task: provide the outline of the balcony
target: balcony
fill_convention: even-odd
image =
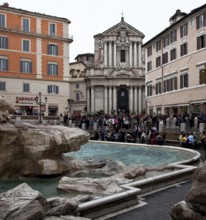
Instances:
[[[22,27],[21,25],[13,24],[5,24],[7,25],[3,28],[4,27],[0,27],[0,31],[2,31],[16,33],[28,35],[37,36],[47,38],[54,38],[59,40],[68,41],[69,43],[73,42],[73,36],[68,34],[69,33],[56,33],[51,35],[48,33],[48,29],[47,31],[42,31],[42,30],[37,28],[33,29],[29,28],[31,29],[28,31],[23,31]]]

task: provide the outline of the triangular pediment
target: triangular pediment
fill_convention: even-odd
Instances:
[[[124,21],[124,19],[122,19],[119,23],[113,26],[102,33],[102,35],[117,35],[123,30],[127,32],[127,34],[133,36],[131,35],[142,37],[140,38],[144,38],[144,34],[135,28]]]

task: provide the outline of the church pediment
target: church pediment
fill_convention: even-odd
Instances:
[[[138,36],[142,38],[144,38],[144,34],[135,28],[124,21],[124,19],[122,19],[121,22],[108,29],[101,34],[104,35],[118,35],[122,32],[124,31],[128,34],[126,35],[131,35]]]

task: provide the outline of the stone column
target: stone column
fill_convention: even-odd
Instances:
[[[105,41],[104,48],[104,65],[107,66],[107,41]]]
[[[142,95],[141,86],[139,88],[139,113],[141,113],[142,109],[142,100],[141,99]]]
[[[129,97],[129,103],[130,115],[133,111],[133,88],[134,87],[130,86]]]
[[[137,42],[134,42],[134,67],[137,67]]]
[[[114,86],[113,89],[113,109],[116,113],[117,111],[117,104],[116,106],[117,101],[116,90],[116,86]]]
[[[95,111],[94,106],[94,101],[95,103],[94,96],[94,86],[92,86],[91,89],[91,112],[94,112]]]
[[[114,40],[114,68],[116,65],[116,58],[117,60],[116,55],[116,42]]]
[[[138,46],[138,67],[141,67],[142,66],[141,59],[142,55],[141,50],[141,45],[139,41]]]
[[[137,88],[135,85],[134,90],[134,112],[137,113]]]
[[[108,114],[108,95],[107,86],[105,86],[104,89],[104,110],[105,114]]]
[[[112,108],[112,88],[113,87],[109,86],[109,98],[108,96],[109,102],[109,114],[111,114]]]
[[[90,88],[88,85],[87,90],[87,112],[90,112],[91,110],[91,106],[90,93]]]
[[[133,53],[132,49],[133,47],[132,46],[133,42],[130,42],[130,47],[129,51],[130,53],[129,57],[130,63],[130,67],[132,67],[132,62],[133,60],[132,51]]]
[[[112,41],[109,41],[109,65],[111,68],[112,64]]]

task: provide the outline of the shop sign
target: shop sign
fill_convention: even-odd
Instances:
[[[31,102],[36,101],[35,97],[16,97],[16,103],[28,101],[33,101]]]

